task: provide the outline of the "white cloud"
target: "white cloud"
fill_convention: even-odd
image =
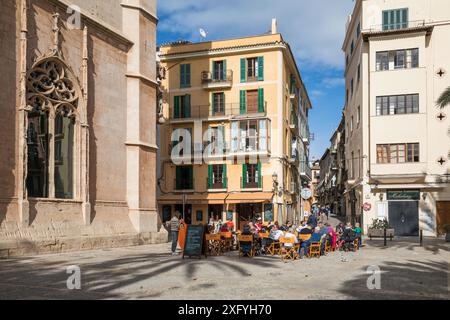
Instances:
[[[262,34],[270,30],[272,18],[277,18],[279,30],[290,45],[300,63],[300,66],[342,68],[344,58],[341,49],[348,14],[351,13],[354,4],[352,0],[323,0],[317,1],[301,0],[180,0],[159,0],[159,13],[162,18],[158,26],[161,31],[182,34],[185,39],[193,41],[199,41],[198,29],[201,27],[207,30],[210,39],[218,39]]]
[[[333,88],[345,85],[345,79],[342,77],[336,77],[334,78],[325,78],[322,80],[322,84],[327,88]]]

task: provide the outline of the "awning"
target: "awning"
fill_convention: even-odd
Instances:
[[[258,192],[254,192],[256,193],[242,193],[230,194],[226,199],[226,203],[236,204],[243,203],[256,203],[271,202],[273,198],[274,194],[272,193]]]
[[[247,193],[244,192],[235,194],[231,193],[219,193],[197,194],[186,195],[186,204],[228,204],[251,203],[256,203],[271,202],[273,198],[273,193],[265,192],[257,192]],[[171,194],[161,196],[157,199],[159,204],[183,204],[183,194]]]

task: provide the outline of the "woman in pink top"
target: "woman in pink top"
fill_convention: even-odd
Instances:
[[[327,231],[330,236],[331,236],[332,242],[332,248],[334,252],[336,250],[337,242],[337,234],[333,228],[328,224],[327,225]]]

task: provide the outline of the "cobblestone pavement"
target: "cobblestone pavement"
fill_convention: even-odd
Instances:
[[[170,244],[114,249],[0,260],[0,299],[188,299],[331,299],[449,299],[450,245],[442,240],[426,239],[423,247],[419,247],[417,239],[396,239],[385,249],[382,240],[366,241],[364,248],[356,253],[334,253],[319,259],[309,259],[284,263],[277,257],[238,258],[236,252],[226,256],[197,260],[184,259],[169,254]],[[77,264],[81,269],[81,290],[67,290],[67,267]],[[367,285],[367,269],[371,266],[378,266],[381,271],[381,290],[368,290]]]

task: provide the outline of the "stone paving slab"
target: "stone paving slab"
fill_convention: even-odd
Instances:
[[[155,299],[168,300],[177,299],[210,300],[295,299],[449,299],[450,245],[440,240],[426,239],[424,247],[420,247],[415,239],[397,239],[384,248],[382,240],[366,241],[366,247],[355,253],[345,253],[337,252],[319,259],[306,259],[293,262],[283,263],[280,258],[268,256],[239,259],[236,253],[205,259],[183,259],[179,256],[170,255],[170,244],[101,250],[0,260],[0,299]],[[81,268],[81,290],[67,290],[66,281],[70,275],[66,273],[66,268],[75,264]],[[378,266],[381,271],[381,290],[371,290],[367,288],[368,266]]]

